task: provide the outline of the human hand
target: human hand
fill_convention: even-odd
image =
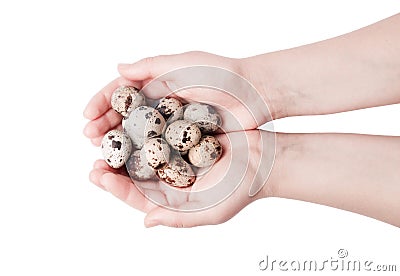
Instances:
[[[141,88],[147,98],[156,99],[169,95],[176,89],[180,87],[187,87],[187,83],[193,80],[193,76],[202,76],[207,75],[203,81],[215,84],[228,90],[224,92],[217,89],[200,87],[193,87],[178,91],[175,95],[189,102],[200,102],[213,104],[222,117],[222,128],[225,132],[249,129],[253,129],[272,119],[263,96],[242,77],[249,74],[247,69],[244,75],[242,60],[223,57],[201,52],[190,52],[176,55],[147,58],[133,64],[123,64],[118,67],[121,77],[113,81],[94,96],[87,106],[84,113],[85,117],[90,120],[86,127],[84,132],[92,141],[95,145],[99,145],[102,137],[107,131],[119,125],[122,118],[111,109],[110,100],[112,93],[119,85],[131,85]],[[181,68],[192,66],[192,70],[179,70],[172,74],[162,75],[168,72]],[[222,70],[212,71],[217,68],[225,68]],[[193,72],[197,68],[202,71]]]
[[[177,68],[200,65],[222,67],[244,77],[255,86],[257,94],[240,89],[239,99],[213,90],[190,88],[176,93],[187,100],[216,104],[224,116],[224,131],[252,129],[269,120],[288,116],[325,114],[382,105],[399,103],[399,55],[394,54],[399,45],[398,26],[400,16],[396,15],[380,22],[340,37],[300,47],[238,60],[197,52],[191,52],[179,55],[148,58],[131,65],[119,65],[119,71],[122,76],[108,85],[91,100],[84,113],[89,120],[84,133],[98,146],[105,132],[120,125],[122,118],[111,109],[110,100],[112,92],[120,85],[132,85],[143,89],[149,98],[163,97],[182,85],[179,78],[154,80],[158,76]],[[255,186],[251,185],[251,181],[243,181],[230,197],[214,207],[193,213],[176,212],[159,207],[144,197],[132,183],[125,170],[114,170],[107,167],[103,161],[97,161],[91,175],[91,180],[131,205],[148,213],[145,222],[148,226],[159,224],[178,226],[190,226],[222,222],[228,219],[253,200],[266,195],[303,200],[331,206],[367,215],[400,226],[398,213],[399,177],[399,138],[354,136],[348,135],[277,134],[277,157],[270,177],[262,167],[256,170]],[[164,198],[170,207],[180,208],[204,202],[205,198],[198,200],[193,197],[175,198],[161,188],[159,184],[148,183],[147,194],[161,197],[158,203]],[[222,172],[226,179],[236,175],[223,170],[221,159],[207,175],[214,176]],[[194,192],[207,184],[212,186],[217,183],[212,180],[208,183],[199,179],[199,183],[188,189]],[[158,82],[160,90],[145,90],[150,81]],[[240,153],[241,145],[232,143],[227,151]],[[267,178],[269,183],[254,198],[248,196],[258,192],[252,187],[262,187]],[[236,85],[237,78],[220,79],[222,83]],[[266,112],[264,101],[268,104],[271,113]],[[244,132],[228,133],[227,138]],[[255,96],[261,97],[262,101],[254,101]],[[256,141],[252,146],[261,147]],[[233,158],[232,164],[239,165]],[[235,125],[234,118],[240,123]]]
[[[216,163],[190,187],[185,189],[179,189],[171,187],[160,181],[135,181],[134,185],[124,169],[115,170],[111,168],[102,160],[97,160],[90,174],[90,181],[103,188],[132,207],[147,213],[144,223],[147,227],[162,225],[177,227],[189,227],[201,225],[221,223],[227,221],[247,205],[257,199],[268,196],[270,188],[266,185],[260,193],[253,197],[249,196],[250,187],[257,182],[259,187],[264,185],[269,174],[269,170],[272,166],[273,151],[265,152],[265,149],[271,147],[270,143],[274,143],[274,134],[262,131],[254,130],[255,131],[238,132],[217,135],[224,150],[220,160]],[[269,161],[261,161],[266,160],[264,156],[269,156]]]

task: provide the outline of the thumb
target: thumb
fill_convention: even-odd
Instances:
[[[162,225],[170,227],[181,228],[185,228],[197,226],[201,225],[214,224],[218,224],[218,222],[212,215],[208,214],[208,211],[185,212],[174,210],[165,209],[164,207],[157,207],[148,213],[144,219],[144,223],[146,227],[153,227],[158,225]]]
[[[183,67],[190,62],[188,58],[183,57],[184,53],[179,55],[167,55],[145,58],[132,64],[118,64],[118,70],[121,76],[130,80],[137,80],[142,81],[142,91],[146,97],[153,99],[161,98],[171,94],[172,90],[171,85],[173,86],[173,81],[168,80],[152,82],[151,81],[164,74],[180,67]],[[150,86],[146,85],[151,82]]]
[[[194,65],[211,65],[215,66],[226,65],[226,58],[224,57],[211,54],[199,51],[190,51],[179,54],[169,55],[161,55],[153,57],[148,57],[131,64],[118,64],[118,70],[121,75],[127,79],[141,81],[155,78],[163,74],[178,68]]]
[[[170,55],[163,55],[152,57],[148,57],[140,60],[132,64],[118,64],[118,70],[121,76],[131,80],[141,80],[152,79],[157,77],[167,72],[180,67],[187,66],[191,61],[191,57],[190,53],[182,53],[184,54]]]

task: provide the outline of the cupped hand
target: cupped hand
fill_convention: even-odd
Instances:
[[[264,191],[256,194],[264,184],[272,164],[261,166],[265,144],[261,143],[261,132],[257,130],[249,131],[271,119],[268,109],[256,89],[243,78],[242,61],[200,52],[189,52],[184,54],[147,58],[132,64],[119,65],[120,77],[111,82],[91,99],[84,112],[84,116],[89,120],[83,132],[98,147],[102,138],[108,130],[121,128],[122,117],[111,108],[112,92],[120,86],[134,86],[141,89],[148,99],[158,99],[173,93],[187,102],[202,102],[212,104],[221,115],[223,123],[222,128],[225,133],[218,136],[224,150],[223,157],[198,179],[192,187],[185,189],[175,189],[160,181],[135,182],[134,184],[124,168],[116,170],[111,168],[102,160],[96,161],[90,175],[92,182],[111,193],[133,207],[146,213],[145,226],[164,225],[178,227],[187,227],[208,224],[216,224],[226,221],[251,202],[265,195]],[[224,91],[210,87],[192,87],[175,91],[180,87],[185,87],[190,76],[185,68],[209,68],[211,71],[196,71],[207,75],[206,82],[210,80],[210,72],[216,72],[215,76],[211,76],[211,81],[216,81],[220,87],[228,88]],[[216,67],[223,70],[213,71]],[[178,72],[178,74],[169,74],[169,72]],[[229,89],[236,93],[229,93]]]
[[[240,59],[233,59],[202,52],[188,52],[182,54],[147,58],[132,64],[121,64],[118,68],[121,77],[115,80],[106,86],[90,100],[84,112],[84,116],[90,120],[85,128],[84,133],[95,145],[99,145],[102,137],[108,130],[118,127],[122,118],[111,107],[110,101],[112,93],[119,85],[132,85],[142,89],[146,97],[153,99],[158,99],[176,92],[175,95],[188,102],[202,102],[214,105],[222,117],[222,129],[226,132],[253,129],[270,120],[271,116],[265,102],[256,89],[242,77],[244,68]],[[193,78],[197,78],[200,74],[204,78],[200,81],[213,83],[221,87],[198,87],[176,90],[181,87],[186,86]],[[170,74],[165,74],[169,72],[177,72]],[[184,68],[196,68],[192,70]],[[225,89],[231,91],[221,91]]]
[[[259,130],[240,132],[217,135],[224,150],[220,160],[212,166],[210,170],[196,180],[193,186],[184,190],[173,188],[160,181],[133,182],[123,169],[118,170],[112,169],[102,160],[96,161],[90,175],[91,181],[106,190],[132,207],[147,213],[144,223],[147,227],[162,225],[174,227],[188,227],[211,224],[217,224],[227,221],[247,205],[253,201],[268,195],[268,187],[264,187],[262,192],[253,197],[249,196],[249,189],[256,182],[262,186],[266,180],[266,176],[271,164],[260,164],[261,157],[265,153],[262,147],[267,148],[266,142],[263,147],[260,138],[266,140]]]

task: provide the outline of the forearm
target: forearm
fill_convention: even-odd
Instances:
[[[277,154],[272,172],[265,189],[269,189],[269,196],[296,199],[330,206],[358,213],[400,226],[400,137],[392,137],[346,134],[277,134]]]
[[[396,103],[400,103],[400,14],[394,16],[364,28],[345,35],[324,41],[291,49],[281,51],[248,58],[243,60],[244,74],[256,87],[270,105],[274,117],[278,118],[287,116],[321,114],[331,113],[383,105]]]

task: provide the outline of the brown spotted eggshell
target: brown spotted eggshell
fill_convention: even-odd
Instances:
[[[165,120],[163,116],[159,112],[153,108],[148,106],[140,106],[131,112],[128,118],[123,121],[123,125],[124,129],[127,133],[134,143],[139,146],[135,148],[141,148],[147,138],[151,138],[156,137],[161,135],[164,129],[165,125]]]
[[[129,174],[132,179],[137,180],[148,180],[154,178],[156,175],[154,169],[148,165],[145,155],[144,154],[143,155],[141,150],[137,150],[133,152],[129,158],[126,163],[126,167]]]
[[[184,161],[179,155],[174,155],[168,163],[162,168],[157,170],[157,176],[163,181],[172,186],[181,188],[190,186],[196,181],[196,177],[192,169],[189,164]]]
[[[150,166],[155,169],[158,169],[165,165],[169,160],[170,154],[170,148],[166,141],[164,139],[160,138],[152,138],[148,140],[147,140],[144,145],[142,149],[144,153],[149,166]]]
[[[208,135],[204,135],[201,139],[198,144],[189,150],[188,155],[189,160],[191,164],[197,167],[207,167],[213,165],[220,157],[222,153],[222,149],[221,145],[216,137]]]
[[[218,130],[222,123],[221,117],[211,105],[200,103],[192,103],[185,106],[184,116],[184,120],[195,122],[202,132],[203,133],[212,133]]]
[[[167,119],[174,113],[181,109],[182,105],[182,104],[178,99],[174,98],[166,97],[167,98],[162,98],[156,107],[157,110],[163,115],[165,119]]]
[[[112,130],[107,132],[105,136],[103,137],[101,145],[102,153],[105,160],[107,164],[113,168],[118,168],[122,167],[128,158],[131,152],[132,148],[131,140],[123,131],[117,130]]]
[[[127,117],[131,111],[138,107],[146,104],[145,98],[143,94],[139,92],[139,89],[131,86],[121,86],[114,91],[111,98],[111,105],[114,110],[122,115],[122,116]]]
[[[183,120],[179,120],[174,122],[167,127],[164,135],[166,140],[171,146],[173,148],[178,151],[183,152],[189,149],[194,146],[200,141],[201,135],[200,130],[195,123],[189,121]]]

